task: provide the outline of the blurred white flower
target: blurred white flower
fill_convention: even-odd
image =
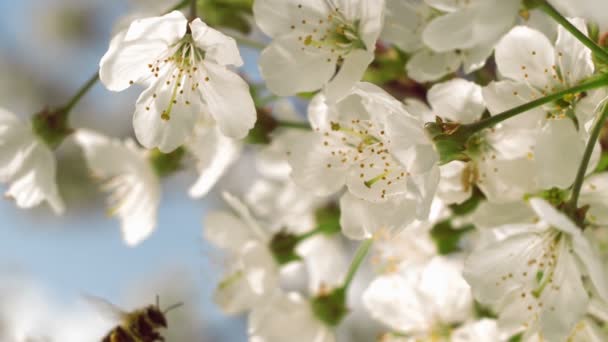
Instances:
[[[450,335],[452,326],[465,322],[472,316],[472,307],[473,303],[470,288],[461,275],[462,263],[458,261],[437,256],[425,263],[420,264],[408,263],[402,264],[399,270],[378,276],[369,286],[363,295],[364,305],[374,318],[384,323],[394,331],[421,340],[445,337]]]
[[[299,342],[335,342],[336,340],[333,330],[315,317],[310,301],[303,298],[297,293],[292,292],[286,294],[280,292],[266,301],[265,305],[257,307],[250,313],[248,330],[250,342],[282,342],[286,341]]]
[[[594,252],[592,245],[573,222],[542,199],[534,198],[529,201],[540,221],[536,224],[513,224],[502,227],[503,236],[497,241],[490,243],[475,251],[468,257],[463,275],[471,285],[475,298],[482,303],[498,309],[499,314],[499,327],[508,331],[525,330],[525,336],[530,336],[538,332],[550,341],[564,340],[586,313],[589,302],[588,288],[592,289],[602,299],[608,298],[608,284],[601,260]],[[583,276],[590,281],[583,283]]]
[[[137,147],[133,141],[129,140],[123,142],[116,139],[112,139],[88,130],[79,130],[75,135],[76,140],[83,150],[89,167],[95,176],[107,180],[102,187],[106,192],[111,192],[109,200],[109,214],[120,217],[123,237],[127,244],[133,246],[141,242],[151,234],[157,223],[157,213],[160,200],[160,185],[158,177],[148,159],[148,152]]]
[[[484,66],[496,43],[500,38],[515,22],[520,0],[456,1],[389,0],[387,4],[387,15],[382,37],[385,41],[394,44],[404,51],[412,55],[406,66],[408,76],[419,82],[435,81],[448,74],[456,71],[462,66],[464,73],[467,74]],[[488,16],[494,20],[487,20]]]
[[[260,69],[269,89],[279,95],[286,96],[301,92],[318,90],[325,87],[327,97],[338,100],[360,79],[374,57],[375,45],[382,29],[384,12],[384,0],[318,0],[312,1],[256,0],[253,9],[256,22],[262,31],[275,40],[260,55]]]
[[[10,112],[0,108],[0,182],[11,183],[5,195],[9,198],[14,199],[19,208],[33,208],[45,200],[57,215],[64,212],[64,204],[59,193],[56,182],[56,161],[52,151],[34,132],[30,124],[22,122],[17,116]]]
[[[127,30],[121,32],[112,39],[109,49],[100,61],[100,79],[109,90],[121,91],[136,83],[147,88],[137,100],[134,118],[134,127],[136,135],[141,144],[148,148],[158,147],[162,152],[171,152],[184,143],[192,134],[201,112],[208,113],[214,118],[224,135],[234,138],[243,138],[253,126],[256,119],[256,111],[246,82],[226,66],[241,66],[243,62],[234,40],[211,28],[198,19],[189,23],[181,12],[174,11],[161,17],[152,17],[134,21]]]
[[[190,188],[189,193],[191,197],[198,198],[205,196],[212,188],[228,169],[239,157],[242,149],[242,143],[223,134],[219,126],[215,124],[210,117],[206,120],[199,120],[194,129],[193,136],[185,141],[184,148],[195,158],[195,167],[199,173],[198,180]]]
[[[214,296],[216,302],[225,312],[233,314],[249,310],[266,300],[278,287],[279,268],[269,248],[269,244],[272,237],[271,232],[263,228],[253,216],[245,204],[230,194],[224,193],[224,199],[233,210],[235,214],[223,211],[212,212],[205,217],[204,230],[204,235],[207,240],[218,247],[227,250],[231,255],[231,264],[226,275],[218,286]]]

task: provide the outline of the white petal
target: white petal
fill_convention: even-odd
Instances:
[[[557,77],[555,67],[555,56],[554,49],[551,43],[543,34],[535,30],[522,26],[517,26],[510,31],[496,46],[495,54],[496,64],[501,75],[515,80],[530,84],[540,89],[548,85],[550,86],[558,82],[553,77]]]
[[[313,91],[322,88],[330,79],[334,75],[336,68],[336,59],[327,51],[319,51],[315,48],[303,48],[303,43],[299,41],[297,33],[290,33],[275,40],[261,52],[259,66],[262,76],[267,83],[267,87],[274,93],[281,96],[288,96],[300,92]]]
[[[459,161],[453,161],[440,166],[441,179],[438,186],[438,196],[448,204],[461,203],[468,199],[471,195],[472,190],[472,186],[468,185],[463,182],[464,178],[463,171],[466,175],[471,172],[468,163]]]
[[[451,338],[453,342],[487,342],[502,341],[500,331],[495,320],[485,318],[471,323],[465,324],[453,331]]]
[[[591,284],[600,298],[605,301],[608,301],[608,275],[605,267],[602,263],[602,259],[596,249],[587,238],[587,237],[581,234],[577,234],[572,237],[572,241],[574,252],[579,259]]]
[[[362,78],[365,71],[374,58],[373,52],[357,49],[347,55],[339,71],[331,81],[326,85],[325,92],[329,101],[335,101],[339,100],[346,95],[353,86]]]
[[[332,331],[319,320],[316,319],[312,311],[310,303],[294,293],[287,294],[277,293],[274,297],[267,301],[265,306],[258,307],[253,310],[249,317],[249,321],[248,330],[250,341],[261,342],[281,342],[285,341],[298,342],[335,342],[335,337]]]
[[[27,152],[27,157],[22,164],[18,173],[14,175],[9,188],[5,195],[14,199],[17,205],[22,208],[31,208],[46,200],[49,203],[56,214],[61,214],[64,210],[64,205],[59,195],[55,178],[56,174],[56,160],[51,150],[40,142],[36,141],[32,141],[30,146],[26,147]]]
[[[141,94],[136,103],[136,107],[133,119],[133,124],[136,137],[143,146],[149,149],[157,148],[164,153],[172,152],[183,144],[191,136],[200,111],[200,101],[195,93],[193,98],[186,99],[181,96],[176,96],[178,87],[173,83],[181,81],[174,79],[169,82],[170,74],[160,78],[150,87]],[[188,92],[191,82],[186,79],[183,88]]]
[[[527,280],[520,282],[519,275],[527,271],[526,277],[533,276],[525,267],[530,267],[530,260],[539,260],[543,252],[542,248],[544,241],[542,236],[531,233],[519,233],[497,242],[492,243],[470,254],[466,261],[463,275],[472,288],[473,293],[476,299],[484,304],[496,305],[501,303],[507,294],[522,287],[527,285]]]
[[[462,276],[462,264],[456,260],[449,259],[437,256],[432,259],[425,267],[422,273],[419,285],[421,292],[425,293],[431,299],[436,313],[442,323],[455,323],[464,321],[469,317],[472,307],[473,302],[470,287]]]
[[[404,228],[416,218],[416,203],[410,200],[396,201],[388,201],[384,203],[371,203],[360,199],[347,192],[340,198],[340,206],[341,210],[340,223],[343,232],[348,238],[359,240],[369,238],[373,236],[375,232],[380,231],[394,233]]]
[[[328,148],[324,144],[323,138],[314,133],[310,133],[297,141],[293,141],[289,149],[288,159],[292,170],[291,175],[292,179],[300,186],[313,192],[318,195],[329,195],[339,190],[344,185],[347,171],[347,167],[342,164],[339,157],[332,156]]]
[[[426,24],[428,18],[431,12],[429,7],[422,2],[395,0],[386,0],[386,11],[385,24],[381,34],[382,40],[394,44],[405,52],[410,53],[414,52],[422,47],[421,33]]]
[[[481,87],[474,83],[466,80],[457,78],[446,82],[436,84],[428,91],[427,98],[436,115],[460,123],[466,124],[471,123],[479,119],[485,108],[483,100]]]
[[[81,130],[76,133],[76,140],[83,150],[90,169],[98,176],[109,180],[103,186],[104,191],[111,192],[109,214],[115,214],[121,218],[123,237],[127,244],[133,246],[141,242],[149,236],[156,226],[158,208],[160,201],[160,185],[157,176],[142,151],[137,150],[134,146],[120,142],[90,131]]]
[[[590,205],[586,218],[594,224],[604,225],[608,225],[608,172],[603,172],[588,177],[584,182],[580,196],[580,205]]]
[[[256,242],[251,242],[235,251],[238,254],[236,267],[224,279],[219,285],[214,295],[214,300],[226,313],[231,314],[241,313],[246,310],[250,310],[261,303],[265,298],[269,297],[275,289],[278,283],[278,274],[275,263],[266,246]]]
[[[295,26],[295,30],[302,30],[300,21],[304,19],[312,22],[316,22],[321,19],[325,19],[330,12],[327,2],[323,0],[310,0],[305,2],[297,0],[256,0],[253,4],[253,12],[256,23],[263,32],[272,37],[276,37],[284,34],[292,30],[291,25]]]
[[[209,213],[206,217],[203,225],[204,229],[204,235],[206,240],[219,247],[237,253],[242,250],[246,243],[255,239],[255,236],[249,226],[238,217],[228,212],[219,211]]]
[[[474,27],[470,22],[475,20],[475,9],[466,9],[443,15],[438,17],[430,21],[424,30],[422,36],[424,43],[433,50],[437,52],[445,52],[456,49],[464,49],[472,47],[476,43],[474,33]]]
[[[463,66],[462,68],[464,73],[468,74],[480,69],[485,66],[486,62],[493,52],[497,41],[490,41],[490,42],[479,44],[469,49],[465,50],[461,52]]]
[[[533,193],[538,189],[534,177],[530,176],[535,174],[535,163],[527,158],[520,158],[508,160],[502,159],[493,159],[486,154],[485,161],[478,162],[478,169],[479,177],[477,184],[482,191],[491,202],[508,202],[522,200],[526,194]]]
[[[181,12],[175,11],[161,17],[155,17],[137,20],[132,23],[128,30],[119,33],[112,40],[109,48],[100,61],[100,79],[109,90],[118,91],[126,89],[133,83],[146,84],[150,76],[149,65],[156,61],[172,45],[184,36],[187,28],[187,21]]]
[[[192,31],[192,37],[195,43],[195,45],[205,51],[205,58],[208,58],[215,63],[219,65],[233,65],[237,67],[242,66],[243,62],[236,41],[232,38],[208,26],[198,18],[189,24]]]
[[[558,29],[558,37],[555,46],[556,57],[558,65],[566,82],[566,84],[572,86],[592,75],[594,71],[594,65],[591,50],[585,46],[569,32],[559,24]],[[571,19],[572,24],[580,30],[583,34],[587,35],[587,27],[585,21],[581,19]]]
[[[173,11],[162,16],[145,18],[133,21],[127,31],[125,38],[128,41],[141,40],[139,39],[150,40],[160,40],[165,42],[167,46],[169,46],[176,42],[185,35],[187,28],[187,20],[181,11]]]
[[[588,302],[588,298],[587,293],[583,285],[580,271],[574,256],[565,243],[561,243],[557,253],[559,254],[556,267],[552,276],[553,284],[558,284],[555,286],[548,285],[542,293],[540,300],[543,304],[549,306],[542,311],[540,319],[540,323],[543,336],[549,341],[555,341],[564,340],[570,333],[578,321],[582,319],[587,310]]]
[[[536,99],[543,96],[540,92],[529,85],[524,83],[505,80],[507,81],[494,81],[484,87],[482,91],[484,100],[488,109],[493,115],[509,110],[518,106]],[[545,117],[546,113],[542,107],[536,107],[536,108],[520,114],[503,122],[503,124],[523,129],[535,129],[539,121]]]
[[[409,60],[406,65],[407,75],[414,80],[420,82],[424,82],[435,81],[448,74],[455,72],[460,66],[462,61],[461,56],[454,52],[438,53],[432,51],[428,49],[423,49],[414,54]]]
[[[550,224],[554,228],[562,231],[571,235],[577,236],[580,235],[580,229],[563,213],[559,211],[545,200],[540,198],[531,198],[529,201],[530,205],[540,219]]]
[[[360,0],[354,3],[356,5],[355,14],[350,17],[353,21],[358,22],[359,26],[359,32],[358,32],[366,46],[367,51],[373,51],[384,24],[385,0]],[[341,4],[337,5],[341,10],[354,2],[348,0]]]
[[[370,313],[372,317],[387,325],[396,331],[408,333],[424,332],[432,328],[434,321],[433,312],[423,296],[417,291],[415,274],[409,277],[405,277],[401,274],[396,273],[379,276],[372,282],[363,294],[363,302],[365,307]],[[412,273],[418,270],[411,270]]]
[[[241,146],[238,142],[223,135],[215,125],[211,127],[200,127],[196,129],[195,135],[193,140],[186,143],[186,149],[195,156],[196,160],[197,169],[199,173],[199,177],[195,184],[191,186],[189,193],[191,197],[199,198],[205,195],[239,156],[241,150]]]
[[[566,188],[570,186],[574,180],[584,149],[584,143],[580,138],[575,126],[569,118],[561,119],[548,120],[540,133],[535,149],[535,157],[539,186],[545,189],[553,187]]]
[[[209,80],[201,83],[200,88],[208,112],[213,116],[220,128],[223,134],[231,138],[240,139],[245,137],[256,121],[256,110],[249,89],[248,84],[238,75],[222,66],[209,62],[204,62],[205,72],[208,74]]]

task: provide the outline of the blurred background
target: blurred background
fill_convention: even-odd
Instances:
[[[53,336],[65,336],[67,342],[78,340],[77,334],[92,329],[107,331],[103,324],[96,325],[97,314],[81,300],[82,294],[90,294],[104,298],[126,309],[133,309],[154,303],[156,293],[160,295],[161,307],[182,301],[185,306],[170,313],[169,322],[179,322],[179,327],[170,330],[169,341],[246,341],[246,326],[244,317],[231,318],[223,315],[210,298],[221,272],[222,257],[202,240],[202,219],[207,211],[220,204],[218,198],[219,189],[239,192],[244,178],[238,176],[248,165],[247,157],[227,175],[211,194],[202,200],[192,200],[187,195],[187,188],[195,179],[195,173],[179,173],[165,180],[156,233],[138,247],[130,248],[122,242],[118,221],[105,215],[104,196],[90,180],[79,150],[69,138],[57,152],[59,163],[58,179],[61,193],[67,205],[66,215],[55,217],[45,204],[34,210],[20,210],[10,200],[0,199],[0,337],[4,329],[21,329],[20,324],[35,324],[33,341],[45,341],[46,330],[53,330]],[[48,106],[62,105],[97,69],[97,65],[118,25],[129,23],[125,16],[135,13],[160,13],[174,5],[175,1],[135,0],[0,0],[0,106],[26,118]],[[127,137],[133,135],[131,121],[135,100],[142,89],[133,89],[120,93],[109,93],[98,83],[71,114],[72,126],[91,128],[113,137]],[[243,50],[245,70],[253,80],[258,79],[255,51]],[[44,320],[44,312],[55,317],[54,326],[48,327]]]

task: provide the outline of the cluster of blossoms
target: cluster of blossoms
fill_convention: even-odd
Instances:
[[[249,178],[257,178],[241,195],[222,194],[229,208],[209,213],[204,222],[204,237],[228,254],[227,270],[215,293],[216,303],[229,314],[248,313],[248,334],[251,342],[311,341],[315,342],[350,341],[363,323],[378,341],[608,341],[608,243],[603,232],[608,224],[608,154],[602,130],[608,115],[608,51],[605,47],[608,24],[591,11],[571,9],[567,1],[520,0],[254,0],[251,11],[255,23],[272,41],[261,50],[258,66],[270,94],[307,99],[307,122],[300,118],[287,99],[276,100],[269,106],[232,68],[243,64],[235,39],[179,11],[134,21],[114,37],[100,63],[99,79],[110,91],[121,91],[136,84],[145,88],[136,101],[133,122],[136,140],[120,141],[83,128],[72,131],[94,175],[104,180],[103,189],[110,192],[110,211],[121,218],[125,242],[136,246],[155,229],[162,177],[193,164],[200,176],[189,192],[193,197],[203,197],[242,153],[244,144],[260,134],[265,145],[245,150],[256,157]],[[11,184],[7,193],[23,209],[47,201],[58,214],[65,210],[55,180],[53,149],[73,130],[62,130],[70,106],[37,114],[29,126],[7,111],[0,111],[0,180]],[[398,56],[396,76],[378,81],[385,55]],[[415,83],[420,92],[396,97],[394,89]],[[602,1],[587,0],[589,8],[606,9]]]

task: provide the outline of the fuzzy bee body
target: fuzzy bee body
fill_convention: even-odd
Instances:
[[[166,318],[157,306],[148,306],[148,307],[125,314],[121,325],[118,326],[108,333],[102,342],[157,342],[164,341],[164,338],[159,334],[158,330],[167,327]]]
[[[162,312],[158,304],[154,305],[150,305],[144,308],[128,312],[123,311],[112,304],[100,298],[90,296],[86,298],[98,308],[113,316],[119,324],[109,332],[100,342],[165,342],[164,338],[159,332],[160,329],[167,328],[166,312],[182,304],[174,305]]]

